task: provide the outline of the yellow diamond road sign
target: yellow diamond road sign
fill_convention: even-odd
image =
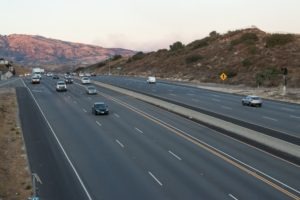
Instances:
[[[221,80],[223,80],[223,81],[227,79],[227,75],[224,73],[223,72],[220,76]]]

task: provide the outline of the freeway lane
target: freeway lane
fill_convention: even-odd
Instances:
[[[235,198],[244,199],[289,199],[286,193],[278,190],[256,177],[240,169],[224,159],[204,149],[200,146],[177,135],[173,129],[164,126],[149,116],[145,116],[123,103],[119,99],[149,114],[157,117],[188,133],[196,136],[217,147],[221,146],[226,153],[234,152],[235,157],[240,156],[241,160],[269,174],[274,172],[274,177],[297,191],[280,186],[282,188],[296,194],[299,186],[299,167],[280,160],[253,148],[223,136],[195,123],[126,96],[98,88],[105,94],[94,96],[86,96],[82,87],[75,84],[69,86],[69,91],[64,93],[56,93],[53,79],[44,79],[40,85],[34,85],[28,84],[49,121],[81,177],[88,190],[94,199],[200,199],[231,199]],[[95,100],[100,101],[105,100],[111,108],[111,113],[107,116],[94,116],[90,114],[91,105]]]
[[[192,87],[177,85],[164,81],[152,85],[146,84],[146,79],[125,77],[107,76],[94,77],[95,80],[126,88],[169,99],[195,107],[211,111],[223,115],[262,126],[274,130],[296,137],[300,139],[299,133],[300,125],[300,106],[296,104],[285,103],[276,101],[265,100],[262,108],[256,108],[244,106],[241,105],[241,96],[237,95],[218,92]]]
[[[64,199],[86,199],[81,187],[61,152],[56,150],[59,148],[57,143],[51,135],[51,131],[49,128],[27,89],[23,87],[18,87],[16,88],[20,117],[24,140],[26,145],[26,150],[31,172],[36,173],[39,177],[42,183],[37,183],[38,193],[41,195],[43,200]]]

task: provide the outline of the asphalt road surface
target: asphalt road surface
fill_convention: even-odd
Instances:
[[[24,79],[24,86],[18,89],[18,96],[22,126],[30,159],[31,167],[36,169],[41,166],[39,173],[43,183],[40,187],[41,199],[59,194],[67,198],[51,198],[55,199],[152,199],[252,199],[300,199],[300,167],[238,141],[184,118],[133,98],[102,88],[98,87],[99,95],[86,95],[84,87],[77,81],[73,84],[68,85],[68,92],[55,92],[55,86],[56,80],[44,76],[40,84],[30,84],[30,79]],[[97,101],[103,101],[107,103],[110,109],[110,114],[106,116],[94,116],[91,112],[91,105]],[[243,108],[247,110],[253,108]]]
[[[145,79],[129,77],[109,76],[100,76],[92,78],[95,80],[133,90],[160,97],[205,110],[235,119],[264,127],[271,130],[282,133],[287,136],[291,136],[295,140],[300,141],[300,104],[294,104],[268,100],[264,100],[263,106],[260,108],[246,106],[242,106],[241,101],[243,96],[207,90],[199,88],[180,85],[165,81],[159,81],[155,84],[147,84]]]

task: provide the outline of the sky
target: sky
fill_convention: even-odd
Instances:
[[[219,33],[255,26],[264,31],[272,33],[300,33],[300,0],[50,0],[0,0],[0,35],[19,34],[39,35],[50,38],[102,46],[109,48],[115,47],[143,51],[154,51],[165,48],[177,41],[187,44],[195,40],[208,36],[211,31],[216,31]]]

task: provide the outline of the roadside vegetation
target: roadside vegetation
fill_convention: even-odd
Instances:
[[[28,168],[26,159],[26,155],[20,127],[18,127],[17,122],[17,105],[15,93],[14,89],[0,89],[0,161],[0,199],[7,200],[26,200],[31,194],[31,180]]]

